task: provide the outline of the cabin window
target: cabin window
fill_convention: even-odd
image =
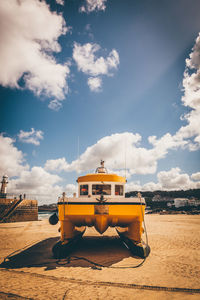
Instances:
[[[111,185],[99,184],[95,184],[97,185],[92,185],[92,195],[111,195]]]
[[[80,196],[87,195],[88,195],[88,185],[80,185]]]
[[[115,185],[115,195],[118,196],[123,196],[123,190],[124,186],[122,185]]]

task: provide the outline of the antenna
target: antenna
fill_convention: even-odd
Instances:
[[[125,179],[126,177],[126,138],[125,141],[125,149],[124,154],[125,158],[124,156],[125,162],[124,161],[125,164]]]
[[[79,166],[79,155],[80,157],[79,150],[79,137],[78,135],[77,142],[77,159],[78,161],[77,172],[78,174]],[[78,193],[79,196],[78,184],[78,180],[76,180],[76,186]]]
[[[79,135],[78,137],[78,143],[77,156],[77,157],[79,161]]]
[[[77,149],[77,153],[78,167],[78,171],[79,169],[79,162],[80,156],[80,152],[79,147],[80,149],[79,135],[78,137],[77,144],[78,142]]]

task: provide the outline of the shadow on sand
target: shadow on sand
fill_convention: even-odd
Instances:
[[[61,266],[64,267],[91,267],[95,268],[95,266],[102,265],[108,267],[123,260],[123,259],[131,256],[130,252],[126,248],[122,243],[118,237],[103,236],[103,237],[86,236],[75,245],[70,254],[67,254],[65,259],[58,260],[53,258],[52,249],[53,245],[60,239],[58,237],[54,238],[50,238],[46,239],[23,251],[18,254],[10,256],[4,260],[4,261],[0,266],[0,268],[14,269],[18,268],[31,267],[46,267],[46,270],[54,269]]]

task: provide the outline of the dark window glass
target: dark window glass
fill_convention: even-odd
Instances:
[[[88,195],[88,185],[80,185],[80,193],[81,197],[83,195]]]
[[[92,185],[92,195],[111,195],[111,185],[99,184],[95,185]]]
[[[115,185],[115,195],[119,196],[123,196],[123,185]]]

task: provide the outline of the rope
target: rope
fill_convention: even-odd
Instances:
[[[141,266],[142,266],[146,259],[145,257],[138,265],[132,266],[106,266],[102,264],[97,263],[84,257],[74,256],[69,256],[65,258],[57,260],[56,263],[57,265],[64,266],[71,263],[72,262],[78,260],[82,260],[87,262],[94,266],[90,268],[94,269],[101,270],[101,268],[105,268],[120,269],[137,268]]]
[[[142,194],[138,193],[138,197],[140,198],[140,202],[141,206],[140,204],[141,210],[141,212],[143,220],[144,230],[146,242],[146,245],[149,246],[148,243],[148,236],[146,226],[143,212],[142,208],[142,204],[141,195]]]

